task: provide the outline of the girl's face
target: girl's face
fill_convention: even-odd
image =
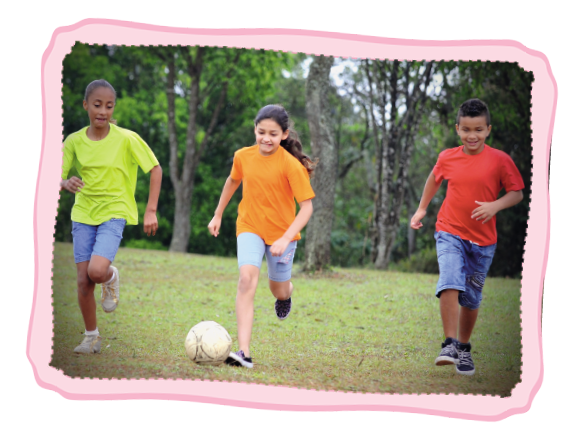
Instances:
[[[88,96],[87,101],[83,101],[84,108],[88,113],[90,124],[94,129],[102,129],[107,128],[114,111],[116,97],[113,91],[107,87],[98,87]]]
[[[289,134],[289,129],[284,132],[277,122],[271,119],[265,119],[256,124],[255,130],[256,140],[261,155],[269,156],[275,153],[279,146],[281,141],[286,139]]]

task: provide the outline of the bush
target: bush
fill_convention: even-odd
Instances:
[[[123,246],[127,248],[143,249],[156,250],[167,250],[167,247],[163,245],[161,241],[155,241],[147,239],[128,239]]]
[[[396,270],[404,272],[416,273],[439,274],[439,270],[436,251],[435,247],[429,247],[412,255],[410,258],[399,261],[396,265]]]

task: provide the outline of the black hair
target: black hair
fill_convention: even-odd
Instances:
[[[283,106],[276,104],[272,104],[264,107],[259,111],[254,121],[255,127],[260,122],[266,119],[270,119],[277,123],[281,128],[283,132],[287,131],[289,128],[289,135],[285,140],[281,140],[280,145],[297,159],[306,169],[311,177],[318,161],[312,161],[303,151],[302,145],[296,132],[293,127],[293,123]]]
[[[110,89],[114,94],[114,95],[117,100],[117,94],[115,90],[111,84],[105,80],[103,79],[99,79],[91,82],[86,88],[84,99],[87,102],[88,98],[94,90],[101,87],[105,87]]]
[[[110,89],[113,93],[116,101],[117,97],[117,93],[113,87],[110,83],[103,79],[99,79],[91,82],[86,88],[84,97],[84,101],[87,101],[93,91],[101,87],[105,87]],[[114,119],[110,119],[110,122],[117,125],[117,121]]]
[[[486,118],[487,126],[490,126],[490,115],[487,104],[482,101],[478,99],[471,99],[464,102],[460,107],[457,114],[456,120],[456,124],[459,125],[460,117],[476,117],[485,116]]]

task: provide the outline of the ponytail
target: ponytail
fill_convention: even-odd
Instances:
[[[315,162],[310,159],[310,157],[305,154],[302,149],[302,145],[299,139],[297,132],[292,128],[288,128],[289,132],[287,139],[281,141],[280,145],[287,151],[297,159],[299,160],[302,165],[307,169],[310,178],[318,162],[318,159]]]

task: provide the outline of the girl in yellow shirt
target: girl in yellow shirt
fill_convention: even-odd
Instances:
[[[65,189],[75,194],[75,203],[72,210],[74,254],[77,268],[78,300],[85,325],[85,339],[73,351],[79,353],[99,353],[101,348],[101,338],[97,327],[96,306],[94,295],[95,283],[101,283],[101,302],[103,310],[107,313],[113,312],[119,303],[119,272],[112,264],[118,249],[126,223],[135,225],[138,221],[137,205],[134,198],[138,165],[146,173],[150,172],[150,195],[144,218],[144,230],[147,235],[155,235],[158,228],[156,213],[163,171],[150,148],[136,133],[118,127],[112,117],[116,100],[116,91],[106,80],[95,80],[87,86],[83,103],[84,108],[88,113],[90,125],[68,136],[64,144],[61,189]],[[76,168],[80,176],[67,178],[72,165]]]
[[[293,289],[291,274],[293,259],[300,231],[307,223],[313,211],[311,201],[315,196],[310,184],[309,176],[316,166],[303,151],[288,115],[284,108],[278,105],[268,105],[260,110],[255,120],[256,145],[236,150],[231,173],[226,182],[213,218],[207,227],[212,235],[218,236],[223,212],[237,188],[243,182],[243,198],[238,208],[237,229],[237,252],[240,275],[237,291],[236,304],[239,350],[228,357],[227,364],[252,368],[253,364],[250,354],[250,344],[253,320],[254,300],[262,259],[266,256],[270,289],[275,298],[275,311],[278,318],[283,320],[289,315],[291,308],[291,296]],[[296,216],[294,197],[301,209]]]

